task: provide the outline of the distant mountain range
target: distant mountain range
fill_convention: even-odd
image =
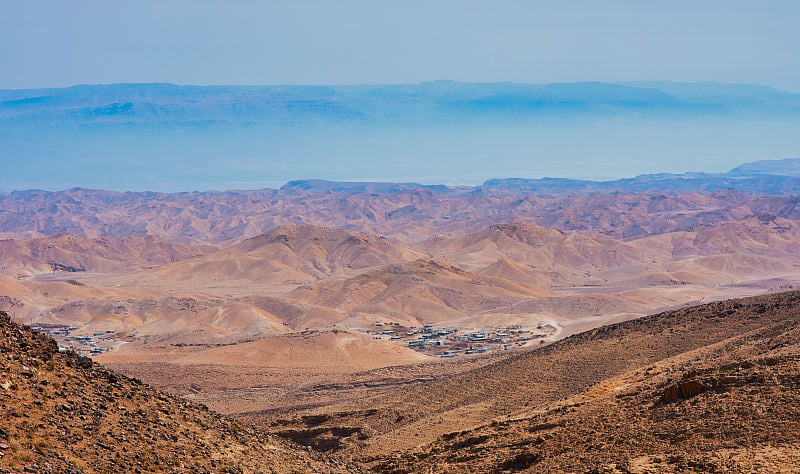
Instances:
[[[452,188],[441,185],[426,185],[413,183],[357,182],[341,182],[321,180],[298,180],[287,183],[280,189],[290,191],[325,191],[349,193],[389,193],[404,192],[413,189],[424,189],[441,193],[472,191],[478,193],[487,192],[494,193],[498,192],[552,194],[566,193],[607,192],[709,192],[724,189],[732,189],[752,193],[777,195],[800,194],[800,158],[788,158],[780,160],[765,160],[743,164],[725,173],[668,173],[644,174],[633,178],[604,181],[581,180],[561,178],[543,178],[539,179],[511,178],[486,180],[481,186]]]
[[[765,194],[783,195],[800,193],[800,158],[788,158],[781,160],[765,160],[744,164],[725,173],[685,173],[677,174],[669,173],[645,174],[632,178],[607,181],[595,181],[554,178],[530,179],[516,178],[487,180],[481,189],[504,191],[558,193],[573,192],[615,191],[624,192],[665,192],[669,191],[688,192],[710,192],[722,189],[734,189],[745,192]]]
[[[532,84],[504,83],[469,84],[450,81],[436,81],[405,85],[288,86],[182,86],[171,84],[133,84],[83,85],[56,89],[0,90],[0,130],[24,127],[179,124],[199,126],[220,125],[289,125],[323,123],[398,123],[478,120],[485,118],[619,113],[685,113],[730,114],[734,113],[779,114],[800,114],[800,95],[762,86],[742,84],[644,82],[622,84],[593,82],[536,85]]]
[[[587,181],[551,178],[490,180],[482,185],[455,187],[409,183],[339,182],[319,180],[291,181],[279,189],[169,193],[157,192],[123,192],[77,188],[60,191],[26,190],[0,194],[0,237],[33,238],[67,233],[90,238],[140,236],[153,236],[177,242],[230,245],[286,224],[310,224],[362,231],[406,242],[476,232],[490,225],[522,221],[562,230],[590,230],[625,240],[674,231],[690,231],[703,225],[755,216],[766,221],[776,217],[794,220],[800,219],[800,176],[796,176],[800,158],[749,163],[720,174],[695,173],[643,175],[636,178],[611,181]],[[195,252],[191,249],[166,249],[156,243],[125,244],[141,250],[126,261],[130,263],[163,260],[167,254]]]
[[[746,161],[768,157],[792,157],[798,153],[796,137],[800,128],[800,94],[747,84],[645,82],[631,83],[592,82],[549,84],[488,83],[482,84],[439,81],[401,85],[283,86],[182,86],[171,84],[131,84],[83,85],[56,89],[0,90],[0,160],[4,165],[0,190],[81,187],[123,190],[186,191],[200,189],[257,189],[308,176],[332,180],[405,181],[472,185],[496,176],[541,176],[617,178],[639,175],[653,169],[675,172],[690,170],[717,172]],[[658,189],[668,185],[639,177],[625,183],[588,184],[574,181],[515,182],[502,185],[541,189]],[[765,183],[763,178],[741,183],[743,175],[765,174],[743,168],[734,187],[765,192],[794,192],[793,180]],[[685,177],[657,177],[659,181],[678,179],[668,186],[678,189],[715,189],[733,186],[729,176],[703,176],[707,184],[686,186]],[[498,187],[493,180],[483,188]]]

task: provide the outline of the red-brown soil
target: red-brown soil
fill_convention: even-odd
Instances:
[[[0,316],[0,466],[0,472],[279,472],[356,472],[358,468],[314,453],[210,412],[206,408],[159,392],[134,379],[118,374],[73,353],[58,353],[55,341],[26,327],[14,323],[3,312]]]

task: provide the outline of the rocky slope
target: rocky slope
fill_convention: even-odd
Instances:
[[[59,353],[53,340],[24,326],[13,323],[5,313],[0,313],[0,472],[347,472],[353,472],[356,468],[310,453],[290,444],[241,425],[210,412],[203,407],[160,393],[136,380],[118,374],[73,353]]]
[[[295,418],[276,419],[274,415],[252,413],[248,419],[267,418],[264,426],[313,444],[317,433],[327,437],[335,426],[358,428],[359,438],[342,436],[340,450],[384,472],[479,472],[529,469],[533,471],[659,472],[703,470],[775,472],[795,466],[800,452],[800,414],[797,408],[800,378],[800,291],[714,303],[655,315],[584,332],[540,349],[513,356],[464,372],[410,383],[363,399],[300,411]],[[306,422],[313,418],[322,421],[311,426]]]
[[[758,356],[732,360],[722,357],[703,362],[686,362],[675,372],[673,366],[660,366],[595,386],[586,394],[551,405],[533,414],[447,435],[413,452],[384,458],[375,468],[378,472],[519,472],[605,472],[656,473],[679,472],[796,472],[800,457],[800,395],[800,356],[795,349],[792,355],[774,355],[767,351]],[[791,337],[796,347],[797,331]]]

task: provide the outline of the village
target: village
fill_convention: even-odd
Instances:
[[[451,327],[442,327],[431,324],[427,324],[421,327],[411,326],[406,327],[398,323],[387,323],[380,321],[376,321],[373,329],[366,331],[376,338],[389,340],[422,353],[447,358],[477,354],[506,351],[532,344],[544,344],[547,337],[555,333],[557,329],[549,324],[539,325],[532,329],[526,329],[518,325],[501,327],[490,330],[461,331]]]
[[[549,324],[541,324],[529,329],[516,325],[488,329],[465,331],[450,327],[427,324],[421,327],[411,326],[404,326],[399,323],[376,321],[373,327],[365,331],[377,339],[384,339],[426,354],[445,358],[508,351],[528,345],[546,343],[548,337],[556,333],[558,329]],[[82,334],[73,334],[79,327],[57,324],[35,323],[32,328],[47,334],[57,341],[59,351],[71,350],[82,356],[94,356],[107,352],[118,345],[121,337],[129,337],[133,335],[122,335],[113,330],[98,331]]]
[[[116,331],[110,330],[99,332],[95,332],[90,335],[71,335],[71,333],[79,328],[72,326],[54,324],[37,323],[30,326],[34,329],[47,334],[57,341],[59,351],[64,351],[71,350],[82,356],[95,356],[103,353],[109,351],[115,340]]]

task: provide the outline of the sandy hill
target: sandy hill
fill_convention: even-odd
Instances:
[[[628,242],[653,255],[653,264],[641,266],[642,270],[649,266],[651,277],[671,278],[676,281],[726,283],[795,273],[800,264],[800,227],[797,222],[768,215],[758,215],[732,221],[727,221],[701,226],[694,231],[672,232]],[[634,271],[624,274],[606,274],[606,278],[623,280],[635,276]]]
[[[790,255],[800,255],[800,225],[794,221],[767,215],[765,216],[751,216],[747,218],[735,221],[721,222],[701,227],[691,233],[683,234],[677,233],[670,243],[673,256],[677,257],[692,256],[704,256],[724,254],[746,254],[780,258]]]
[[[79,327],[75,334],[89,334],[111,330],[122,334],[135,333],[137,338],[144,338],[143,345],[166,344],[199,344],[230,343],[309,328],[324,327],[345,319],[347,315],[337,310],[269,296],[216,297],[198,293],[186,293],[155,290],[125,291],[112,288],[104,291],[82,285],[83,295],[75,294],[66,302],[55,301],[33,312],[26,312],[31,323],[59,324]],[[28,288],[9,279],[9,294],[20,294],[20,298],[26,298],[20,291]],[[9,296],[7,302],[26,308],[26,303]],[[47,287],[70,288],[69,284],[54,282]],[[4,287],[0,278],[0,296]]]
[[[418,244],[420,248],[436,256],[456,262],[470,269],[498,276],[507,274],[506,278],[518,278],[526,274],[534,275],[535,280],[559,283],[585,278],[587,272],[596,272],[611,268],[625,267],[645,261],[645,256],[635,247],[601,235],[592,236],[576,232],[564,232],[528,223],[496,224],[480,232],[461,237],[429,241]]]
[[[328,415],[324,426],[362,426],[363,439],[345,441],[345,452],[370,463],[378,459],[382,470],[490,471],[504,465],[510,468],[518,455],[521,467],[547,472],[563,460],[573,470],[584,471],[604,463],[623,462],[619,466],[630,465],[649,453],[646,462],[669,461],[673,456],[686,462],[713,457],[707,447],[730,448],[732,459],[757,449],[775,462],[797,454],[800,430],[797,408],[800,291],[716,303],[658,314],[585,332],[539,349],[505,358],[475,370],[405,385],[362,402],[350,402],[301,412],[302,416]],[[530,436],[514,438],[513,434],[497,442],[489,433],[499,425],[516,419],[531,420],[522,425]],[[699,380],[707,409],[691,412],[681,400],[698,385],[681,385],[683,380]],[[578,408],[600,398],[611,405],[609,411]],[[635,426],[628,431],[613,409],[615,402]],[[300,416],[294,424],[287,421],[273,430],[303,430]],[[709,416],[719,423],[710,436],[704,435]],[[650,408],[660,400],[675,403],[658,412]],[[592,427],[598,431],[589,433],[595,444],[584,444],[583,431]],[[748,396],[757,405],[734,400],[739,392]],[[786,432],[771,442],[768,434],[779,427]],[[637,445],[635,431],[648,434],[648,441]],[[735,438],[727,442],[726,430],[734,430]],[[573,422],[560,416],[578,412]],[[725,373],[743,377],[737,381],[724,377]],[[560,441],[549,443],[554,430]],[[629,438],[631,445],[612,440]],[[774,373],[765,368],[771,364],[777,367]],[[593,449],[602,442],[609,448]],[[717,366],[724,376],[714,376]],[[740,370],[728,363],[742,363]],[[468,436],[475,429],[479,436]],[[394,454],[408,449],[398,458]],[[365,410],[374,410],[365,418]]]
[[[211,251],[216,248],[206,245],[202,246],[169,242],[153,236],[131,236],[120,238],[86,238],[68,234],[62,234],[53,237],[24,240],[16,240],[12,239],[0,240],[0,272],[13,276],[22,275],[27,276],[57,271],[64,272],[107,272],[134,266],[157,265],[179,261]]]
[[[363,269],[397,263],[419,258],[422,254],[384,238],[358,232],[307,225],[285,225],[276,228],[265,234],[250,238],[238,244],[198,259],[164,266],[149,272],[142,272],[132,277],[146,282],[168,282],[186,286],[234,286],[238,283],[265,285],[295,285],[335,275],[348,275]]]
[[[20,306],[24,304],[22,300],[29,300],[36,297],[36,292],[33,290],[27,287],[20,281],[0,275],[0,311],[7,311],[16,306]]]
[[[524,223],[494,225],[483,231],[465,236],[419,243],[419,247],[435,256],[445,258],[477,272],[540,285],[568,285],[618,287],[639,287],[690,284],[714,285],[727,284],[785,274],[794,273],[800,264],[800,228],[795,221],[764,214],[731,221],[726,221],[703,225],[692,231],[669,232],[624,242],[600,235],[591,235],[578,232],[565,232]]]
[[[311,369],[329,372],[354,372],[395,365],[425,362],[431,357],[401,346],[359,332],[334,329],[319,331],[307,331],[249,341],[236,344],[214,345],[187,350],[171,347],[166,350],[148,350],[125,346],[120,350],[101,355],[96,359],[104,363],[163,362],[179,365],[247,366],[292,369]]]
[[[135,333],[137,338],[143,338],[146,345],[162,344],[211,343],[230,343],[270,334],[287,332],[281,317],[250,303],[233,299],[226,300],[198,295],[146,295],[141,294],[122,299],[117,296],[76,300],[43,310],[35,316],[35,323],[71,325],[80,327],[74,335],[90,335],[95,332],[112,331],[121,335]]]
[[[414,325],[450,322],[466,316],[515,303],[524,299],[544,296],[550,293],[539,287],[502,278],[471,273],[449,264],[425,258],[372,270],[348,279],[301,286],[287,295],[287,299],[309,305],[325,307],[361,318],[384,320]]]
[[[519,282],[528,282],[540,286],[548,286],[552,283],[552,279],[547,274],[537,272],[535,268],[518,263],[508,258],[502,257],[495,262],[479,270],[480,274],[490,276],[497,277]]]
[[[153,390],[137,380],[128,378],[71,353],[58,353],[55,341],[26,327],[15,324],[3,312],[0,316],[0,401],[0,420],[0,468],[7,472],[352,472],[357,469],[305,451],[284,441],[241,426],[204,408]]]
[[[60,323],[68,325],[81,324],[91,319],[90,314],[81,312],[82,307],[101,308],[104,302],[112,303],[155,298],[156,294],[152,291],[120,287],[98,287],[84,284],[71,277],[76,274],[69,273],[65,275],[63,280],[11,278],[0,275],[0,310],[8,311],[19,321],[27,323]],[[115,314],[114,311],[109,311],[107,315]]]

